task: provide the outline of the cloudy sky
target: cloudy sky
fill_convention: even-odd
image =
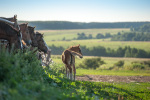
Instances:
[[[39,21],[63,21],[82,22],[122,22],[129,21],[127,22],[134,21],[150,21],[150,0],[0,0],[0,16],[3,17],[11,17],[15,14],[17,14],[18,18],[18,20]]]

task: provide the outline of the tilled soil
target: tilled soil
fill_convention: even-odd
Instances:
[[[100,82],[123,82],[127,83],[134,82],[150,82],[150,76],[114,76],[100,75],[86,75],[82,76],[76,76],[76,80],[85,81]]]

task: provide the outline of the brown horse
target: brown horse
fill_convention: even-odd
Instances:
[[[1,18],[2,18],[9,21],[14,22],[14,24],[12,26],[17,29],[22,31],[21,32],[20,34],[22,34],[22,38],[28,46],[29,45],[30,45],[32,41],[31,40],[29,32],[27,27],[28,23],[25,23],[18,25],[17,19],[17,15],[13,15],[15,16],[10,18],[0,17]]]
[[[8,20],[12,22],[16,22],[17,20],[17,15],[13,15],[15,16],[10,18],[0,17],[0,18]]]
[[[11,22],[14,22],[13,26],[12,24],[13,27],[18,29],[19,31],[20,29],[20,28],[18,24],[17,17],[17,15],[14,15],[14,17],[7,18],[5,17],[0,17],[1,18],[7,20]]]
[[[42,33],[36,32],[36,39],[38,44],[38,49],[39,49],[39,51],[41,51],[44,52],[45,55],[42,56],[45,56],[43,59],[44,60],[43,62],[45,62],[46,65],[48,66],[51,60],[50,58],[51,57],[51,51],[44,40],[43,38],[43,34],[41,34]],[[45,57],[46,59],[44,59]],[[46,56],[48,56],[46,57]],[[46,61],[45,61],[46,60]]]
[[[25,42],[27,45],[31,45],[32,41],[30,35],[28,28],[28,23],[21,23],[23,24],[19,24],[20,29],[22,34],[22,38]]]
[[[10,25],[6,24],[8,23],[2,22],[0,20],[0,39],[4,39],[9,41],[10,48],[9,49],[12,47],[13,44],[15,48],[18,49],[22,49],[23,47],[22,48],[21,36],[20,31],[17,30]]]
[[[74,81],[75,79],[76,72],[75,65],[75,56],[80,56],[78,57],[83,58],[83,55],[82,55],[80,47],[79,48],[80,45],[76,46],[72,46],[64,51],[62,54],[62,60],[65,65],[66,69],[66,75],[68,79],[69,77],[71,81],[72,79],[72,67],[73,65],[74,77]],[[69,68],[69,72],[68,74],[68,70]]]
[[[36,38],[35,29],[34,31],[35,27],[28,26],[29,33],[32,41],[32,44],[30,44],[34,47],[37,47],[38,45]]]

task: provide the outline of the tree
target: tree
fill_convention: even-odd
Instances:
[[[93,38],[92,34],[89,34],[88,39],[92,39]]]
[[[77,39],[81,40],[82,39],[87,39],[86,35],[84,34],[86,33],[79,33],[76,35],[78,35]]]
[[[96,36],[97,39],[101,39],[104,38],[104,35],[100,33],[99,32]]]
[[[107,38],[111,37],[111,34],[110,33],[106,33],[105,36],[105,38]]]

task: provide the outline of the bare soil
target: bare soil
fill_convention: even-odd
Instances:
[[[150,76],[114,76],[100,75],[86,75],[82,76],[76,76],[76,80],[85,81],[100,82],[123,82],[127,83],[134,82],[150,82]]]

